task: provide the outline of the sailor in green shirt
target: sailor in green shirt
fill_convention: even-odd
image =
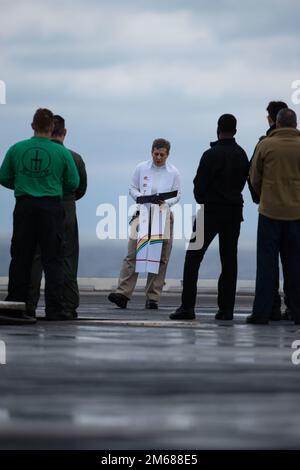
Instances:
[[[9,149],[2,164],[0,171],[0,184],[10,189],[14,189],[15,197],[30,195],[35,197],[54,196],[63,196],[63,192],[72,192],[79,186],[79,176],[71,154],[65,147],[57,145],[48,138],[43,136],[36,135],[31,138],[17,143]]]
[[[76,202],[82,198],[85,194],[87,189],[87,175],[84,161],[80,155],[72,150],[70,150],[78,171],[80,179],[80,183],[76,191],[64,193],[63,202],[65,214],[64,225],[64,255],[63,259],[64,277],[63,299],[64,313],[69,315],[70,319],[77,318],[77,309],[80,301],[77,277],[79,257],[79,235],[76,211]],[[37,307],[40,295],[40,288],[43,269],[40,250],[38,249],[33,262],[28,299],[28,308],[34,317],[35,313]],[[58,145],[63,147],[67,131],[64,118],[59,115],[54,115],[54,129],[52,135],[52,141]]]
[[[0,169],[0,184],[14,191],[16,199],[13,233],[11,245],[11,261],[9,272],[8,301],[14,301],[27,302],[32,261],[38,244],[41,248],[46,284],[45,290],[46,320],[61,320],[66,319],[63,313],[62,295],[63,287],[63,229],[64,213],[62,198],[64,192],[75,191],[79,184],[79,177],[77,169],[71,154],[65,147],[58,145],[50,140],[54,126],[53,113],[49,110],[39,108],[34,115],[32,126],[35,135],[31,138],[17,143],[8,150]],[[25,315],[24,322],[28,319]]]

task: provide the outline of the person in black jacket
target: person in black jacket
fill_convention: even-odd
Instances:
[[[285,283],[283,287],[284,293],[284,301],[286,305],[285,313],[281,316],[281,297],[279,291],[279,264],[278,269],[277,281],[274,293],[274,300],[272,313],[271,318],[272,321],[291,320],[291,314],[289,306],[289,302],[288,298],[286,294]],[[276,119],[278,112],[282,109],[288,108],[288,106],[285,102],[279,101],[270,101],[266,109],[267,113],[267,117],[269,128],[266,132],[266,135],[260,137],[258,143],[255,148],[253,154],[252,158],[250,160],[250,167],[252,162],[257,146],[262,140],[269,136],[272,131],[276,129]],[[247,182],[252,199],[255,204],[260,204],[260,199],[252,186],[250,180],[249,175]]]
[[[218,303],[219,309],[215,319],[232,320],[235,300],[237,273],[237,249],[240,230],[240,225],[243,220],[243,201],[242,192],[247,179],[249,168],[249,163],[246,153],[235,141],[236,128],[237,120],[232,114],[223,114],[218,121],[218,140],[210,144],[211,148],[203,153],[194,182],[194,195],[197,202],[204,206],[204,240],[202,248],[194,249],[190,246],[186,253],[183,278],[182,302],[180,307],[170,315],[171,320],[195,319],[194,307],[196,302],[198,273],[202,259],[215,236],[219,235],[219,247],[222,270],[218,283]]]

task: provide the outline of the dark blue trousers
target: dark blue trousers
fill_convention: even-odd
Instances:
[[[253,315],[263,318],[270,318],[274,301],[274,292],[278,278],[278,260],[280,252],[285,282],[286,293],[289,300],[289,307],[294,318],[300,318],[300,220],[291,221],[275,220],[260,214],[258,223],[257,244],[257,268],[255,297],[253,307]]]
[[[214,238],[218,235],[219,239],[219,251],[222,270],[218,282],[218,306],[221,311],[225,313],[232,314],[234,309],[238,266],[237,261],[238,242],[242,217],[242,207],[237,206],[229,207],[224,206],[214,211],[205,208],[204,225],[204,242],[202,248],[198,250],[187,250],[185,258],[183,278],[182,305],[185,308],[194,308],[196,303],[198,274],[201,263],[206,252]]]
[[[62,299],[63,289],[63,229],[64,211],[61,199],[58,197],[37,197],[26,196],[17,198],[13,219],[13,234],[11,244],[11,261],[9,271],[9,277],[8,294],[6,300],[28,302],[28,292],[30,281],[32,262],[38,244],[41,248],[42,260],[45,273],[45,291],[46,315],[50,317],[51,315],[61,313],[63,309]]]

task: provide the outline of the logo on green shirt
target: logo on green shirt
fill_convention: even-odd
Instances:
[[[31,148],[24,152],[22,159],[23,166],[22,171],[23,174],[34,178],[39,178],[44,177],[50,175],[51,157],[47,150],[43,148],[35,147],[37,148]]]

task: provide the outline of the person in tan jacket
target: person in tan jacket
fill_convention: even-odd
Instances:
[[[279,291],[280,285],[280,273],[279,262],[278,264],[278,272],[276,286],[274,292],[274,299],[272,313],[271,317],[271,321],[289,320],[291,319],[289,305],[289,301],[286,292],[286,286],[284,281],[283,287],[284,297],[284,304],[287,306],[283,314],[281,314],[281,307],[282,303],[281,296]],[[269,125],[269,127],[266,132],[266,134],[260,137],[259,141],[255,147],[252,157],[250,161],[250,167],[258,144],[269,135],[272,131],[276,129],[276,121],[277,115],[280,110],[289,107],[286,103],[282,101],[270,101],[266,107],[267,115],[266,117]],[[248,186],[252,199],[255,204],[259,204],[260,201],[258,196],[255,192],[251,184],[249,175],[247,180]],[[280,260],[281,262],[281,255]]]
[[[287,294],[290,300],[290,306],[292,315],[296,324],[300,324],[300,286],[299,282],[300,274],[300,133],[297,129],[297,118],[294,111],[287,108],[280,111],[277,116],[276,127],[257,147],[250,170],[250,178],[252,186],[260,198],[257,246],[257,271],[255,296],[252,315],[247,318],[247,323],[254,323],[267,324],[271,316],[279,252],[282,249],[283,266],[286,282]]]

